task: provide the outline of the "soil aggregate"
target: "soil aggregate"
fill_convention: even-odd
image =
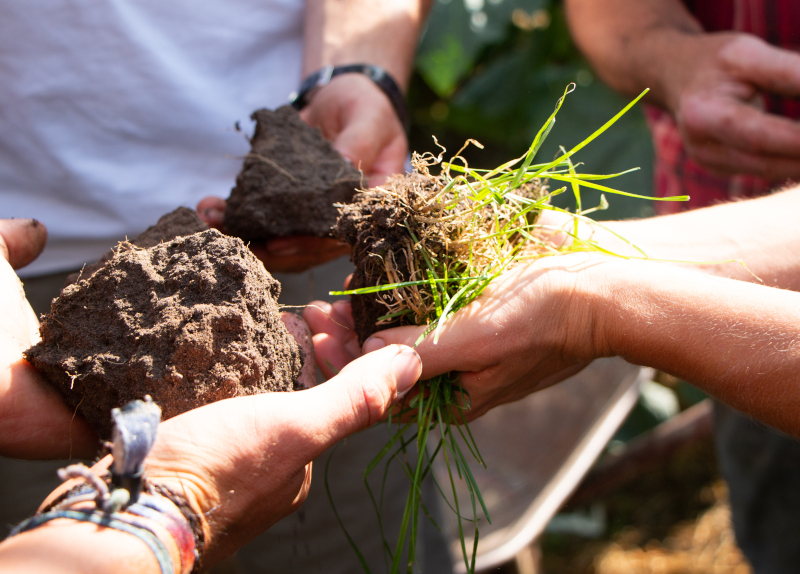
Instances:
[[[278,237],[300,235],[324,237],[329,236],[338,214],[334,204],[349,202],[361,184],[361,173],[335,150],[318,129],[309,127],[289,105],[273,111],[263,109],[255,111],[252,116],[256,124],[251,153],[247,155],[227,202],[223,226],[226,232],[247,241],[259,242]]]
[[[281,288],[240,239],[229,237],[211,229],[163,242],[164,236],[198,226],[184,211],[160,221],[136,240],[156,244],[144,249],[128,242],[120,243],[102,267],[65,288],[41,321],[41,342],[25,352],[26,357],[105,440],[111,436],[111,409],[149,394],[161,408],[164,420],[216,400],[265,392],[294,390],[303,362],[302,351],[282,323],[276,302]]]
[[[175,210],[162,216],[157,223],[132,239],[128,240],[131,245],[142,248],[147,248],[155,246],[162,242],[189,235],[209,229],[208,225],[199,218],[196,211],[185,207],[180,207]],[[75,283],[80,279],[87,279],[104,266],[106,262],[113,258],[116,250],[112,249],[107,252],[95,263],[86,265],[81,271],[68,275],[64,286]]]
[[[440,187],[439,181],[419,174],[391,178],[384,188],[390,191],[389,197],[397,197],[396,201],[387,201],[387,192],[375,189],[357,193],[349,204],[340,206],[340,216],[334,228],[334,237],[352,246],[351,259],[355,267],[347,289],[357,289],[392,282],[409,281],[411,277],[408,254],[405,248],[409,235],[409,228],[418,238],[423,231],[429,236],[433,224],[426,225],[427,230],[421,231],[410,206],[419,187],[432,196]],[[355,329],[361,344],[374,333],[380,330],[413,323],[401,316],[378,324],[378,318],[387,313],[387,306],[380,301],[392,302],[391,292],[379,292],[374,294],[350,296]],[[391,252],[395,265],[396,276],[387,281],[383,260]],[[443,251],[446,241],[443,237],[440,246]],[[429,248],[435,242],[428,242]]]

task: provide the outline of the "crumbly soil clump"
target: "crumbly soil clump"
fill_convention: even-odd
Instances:
[[[132,239],[127,240],[131,245],[141,248],[147,248],[155,246],[163,242],[209,229],[208,225],[199,218],[196,211],[185,207],[180,207],[158,219],[157,223]],[[114,257],[115,249],[107,251],[96,263],[86,265],[81,271],[68,275],[64,286],[75,283],[80,279],[88,279]]]
[[[357,193],[351,203],[340,206],[341,213],[334,229],[334,237],[352,246],[351,259],[356,267],[347,288],[352,289],[413,280],[410,265],[411,253],[408,248],[409,227],[418,234],[422,231],[413,216],[412,205],[415,200],[434,195],[441,186],[438,180],[416,174],[408,176],[400,176],[390,179],[384,187]],[[407,315],[379,322],[378,318],[389,313],[389,306],[395,301],[391,292],[386,291],[373,294],[351,296],[353,317],[360,344],[376,331],[406,324],[414,324]],[[438,243],[441,249],[446,249],[446,238],[442,237]]]
[[[416,173],[392,177],[385,185],[357,193],[349,204],[339,205],[340,216],[334,228],[334,237],[352,246],[351,259],[356,267],[348,289],[407,282],[431,280],[427,270],[432,265],[440,270],[447,268],[448,272],[439,276],[456,277],[465,272],[468,260],[474,263],[493,261],[498,257],[495,244],[480,240],[481,236],[492,236],[491,227],[504,219],[490,208],[476,209],[473,200],[446,190],[443,178],[424,173]],[[426,325],[437,305],[437,296],[426,284],[351,296],[352,309],[356,332],[361,344],[376,331],[403,325]],[[517,189],[516,193],[527,198],[540,198],[545,187],[536,182]],[[507,242],[508,248],[512,248],[524,238],[517,237]],[[538,217],[538,210],[525,216],[530,224]]]
[[[289,105],[273,111],[263,109],[256,111],[252,116],[256,123],[251,152],[247,155],[227,203],[223,226],[227,233],[247,241],[259,242],[276,237],[299,235],[329,236],[338,214],[334,204],[349,202],[361,184],[361,174],[354,166],[344,159],[322,135],[319,130],[308,126]]]
[[[302,365],[301,350],[282,323],[276,302],[281,288],[241,240],[207,230],[143,249],[121,242],[108,262],[87,279],[83,278],[65,288],[41,323],[42,341],[27,351],[26,356],[87,420],[103,439],[111,436],[110,410],[149,394],[162,409],[164,420],[216,400],[265,392],[293,390]]]

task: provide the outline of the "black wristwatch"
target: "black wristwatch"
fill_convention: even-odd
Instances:
[[[409,128],[409,119],[404,97],[397,84],[391,76],[381,67],[367,64],[354,64],[342,66],[327,66],[308,76],[301,84],[297,92],[293,92],[289,97],[290,103],[296,110],[301,110],[308,104],[311,93],[315,90],[328,84],[333,77],[349,73],[360,73],[371,79],[384,93],[389,99],[402,125],[407,132]]]

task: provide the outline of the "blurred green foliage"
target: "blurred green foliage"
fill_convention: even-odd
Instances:
[[[568,148],[578,143],[621,109],[628,102],[596,79],[570,38],[561,0],[437,0],[420,44],[408,98],[412,117],[411,148],[419,152],[439,152],[430,136],[435,135],[450,153],[455,153],[468,138],[474,138],[485,146],[484,151],[472,147],[464,154],[473,167],[494,167],[525,152],[537,131],[546,120],[567,84],[575,82],[578,89],[568,96],[549,138],[537,156],[543,161],[554,157],[560,145]],[[575,157],[584,164],[582,171],[592,173],[614,173],[638,166],[641,170],[613,180],[612,187],[649,196],[652,192],[652,146],[641,108],[637,107]],[[598,219],[652,216],[654,207],[647,201],[615,196],[607,198],[611,206],[607,211],[595,213]],[[585,188],[584,207],[599,204],[599,193]],[[557,197],[562,207],[570,206],[570,193]]]

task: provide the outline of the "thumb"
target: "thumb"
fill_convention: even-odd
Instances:
[[[435,376],[454,370],[468,370],[472,367],[479,368],[479,364],[474,361],[479,353],[474,352],[475,340],[475,334],[474,329],[458,330],[460,325],[459,317],[451,319],[444,325],[438,342],[434,343],[435,338],[432,332],[414,347],[423,359],[424,367],[421,376],[426,380]],[[418,339],[426,330],[428,326],[404,326],[378,331],[372,335],[363,343],[362,350],[365,356],[369,356],[389,345],[394,346],[399,345],[414,346]],[[454,330],[458,331],[451,335]]]
[[[2,219],[0,223],[0,256],[4,257],[14,269],[23,267],[35,259],[44,248],[47,240],[47,232],[44,225],[36,219]]]
[[[414,350],[402,345],[390,345],[378,351],[361,357],[350,363],[337,375],[327,382],[312,389],[294,394],[293,398],[303,402],[305,418],[310,424],[305,431],[310,435],[318,438],[319,454],[340,440],[381,420],[395,402],[409,391],[419,378],[422,370],[421,360]]]

